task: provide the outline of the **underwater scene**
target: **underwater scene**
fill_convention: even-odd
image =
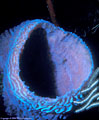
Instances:
[[[13,0],[15,1],[10,0],[7,2],[2,2],[1,5],[4,9],[0,8],[1,13],[0,24],[0,120],[6,120],[4,119],[12,120],[16,119],[17,120],[87,120],[93,117],[94,120],[98,120],[99,115],[99,0],[61,0],[63,1],[57,0]]]

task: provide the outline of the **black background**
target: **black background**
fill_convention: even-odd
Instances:
[[[63,27],[66,31],[70,31],[75,33],[79,36],[84,39],[84,40],[87,44],[91,50],[93,56],[95,67],[95,68],[99,66],[99,37],[98,32],[99,34],[99,29],[95,30],[97,31],[91,29],[96,25],[99,24],[99,0],[52,0],[53,2],[54,7],[57,21],[60,27]],[[0,33],[4,32],[4,30],[11,28],[12,28],[17,25],[24,21],[28,20],[39,19],[44,19],[50,21],[51,21],[49,13],[47,7],[46,0],[5,0],[1,3],[1,0],[0,2]],[[74,114],[67,118],[67,120],[90,120],[88,119],[97,120],[99,119],[99,112],[98,108],[96,108],[89,111],[86,111],[78,114]],[[2,97],[0,100],[0,117],[7,117],[6,113],[4,112],[5,110],[3,105],[2,107],[3,102]]]

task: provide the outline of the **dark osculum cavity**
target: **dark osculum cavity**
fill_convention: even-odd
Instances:
[[[38,28],[32,32],[31,33],[24,46],[24,48],[20,56],[20,65],[19,63],[20,71],[20,76],[23,82],[24,80],[25,82],[25,84],[29,86],[30,91],[34,91],[35,93],[36,94],[40,96],[45,97],[55,98],[57,96],[55,80],[54,71],[55,71],[55,67],[51,59],[50,49],[49,49],[46,35],[46,31],[42,28]]]

